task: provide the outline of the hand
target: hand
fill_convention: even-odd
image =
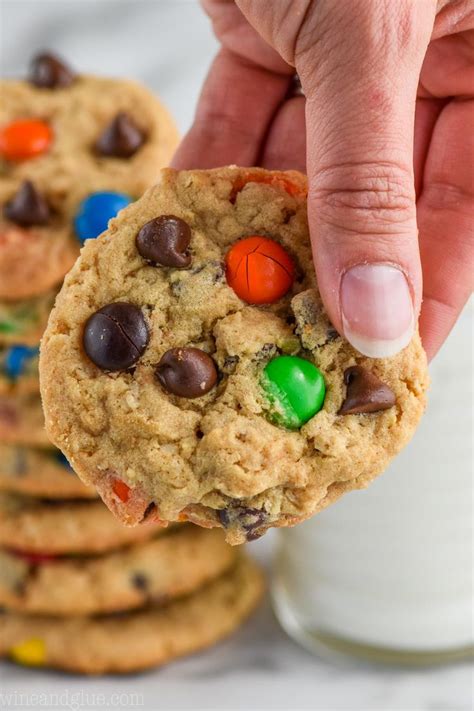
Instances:
[[[422,339],[429,357],[434,355],[446,337],[471,292],[474,189],[474,13],[468,0],[203,0],[223,46],[211,68],[199,102],[195,122],[173,160],[176,167],[206,168],[233,163],[278,169],[307,167],[309,224],[320,291],[332,323],[360,352],[373,357],[392,356],[409,342],[419,314]],[[288,93],[296,68],[307,100]]]

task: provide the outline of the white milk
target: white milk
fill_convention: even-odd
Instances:
[[[308,646],[320,651],[325,646],[341,651],[383,658],[382,650],[394,652],[399,661],[427,661],[471,653],[473,646],[473,517],[471,312],[467,309],[431,368],[432,385],[430,390],[428,411],[413,441],[385,473],[366,490],[351,493],[308,522],[280,534],[273,592],[277,614],[286,630]]]

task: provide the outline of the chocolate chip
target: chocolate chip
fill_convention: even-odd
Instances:
[[[225,373],[229,374],[233,373],[241,358],[237,355],[230,355],[225,358],[222,368]]]
[[[259,351],[255,354],[254,359],[259,362],[269,360],[274,357],[278,355],[280,351],[277,346],[273,343],[265,343]]]
[[[51,53],[44,52],[37,55],[33,58],[30,69],[30,82],[37,87],[50,89],[59,88],[65,88],[71,85],[74,81],[76,77],[75,73],[61,60],[58,57]]]
[[[344,381],[347,386],[346,397],[339,411],[340,415],[370,413],[387,409],[395,405],[396,399],[394,392],[375,375],[361,366],[353,366],[345,370],[344,375]]]
[[[26,180],[21,185],[11,200],[5,204],[3,212],[5,217],[9,220],[23,227],[30,227],[36,225],[44,225],[50,219],[50,209],[45,199],[36,189],[31,181]]]
[[[261,536],[264,532],[257,530],[267,522],[268,517],[265,511],[255,508],[239,506],[232,506],[218,511],[218,516],[221,523],[224,528],[229,528],[235,525],[242,529],[246,534],[246,539],[249,541],[255,540]]]
[[[152,501],[146,508],[144,512],[141,520],[140,523],[144,523],[146,521],[152,521],[157,517],[158,511],[156,504]]]
[[[100,309],[90,316],[84,327],[83,340],[84,349],[89,358],[99,367],[104,370],[111,371],[126,370],[136,363],[145,351],[149,338],[149,333],[146,321],[141,309],[132,304],[124,302],[116,302],[107,305]]]
[[[212,283],[216,284],[224,281],[225,275],[225,270],[224,266],[222,262],[218,260],[209,260],[197,265],[191,270],[191,274],[196,275],[206,271],[208,275],[211,275]]]
[[[144,132],[138,127],[130,116],[124,112],[119,112],[106,128],[98,139],[95,145],[95,149],[97,153],[103,156],[122,158],[128,158],[135,154],[138,149],[143,145],[146,137]]]
[[[326,331],[326,344],[332,342],[333,342],[339,338],[340,338],[340,336],[337,330],[330,326],[329,326]]]
[[[136,238],[137,250],[142,257],[154,265],[169,267],[186,268],[191,264],[191,257],[187,250],[191,239],[191,231],[189,226],[184,220],[172,215],[162,215],[145,224],[139,232]]]
[[[149,589],[149,583],[148,579],[146,575],[140,572],[137,572],[132,575],[131,580],[132,586],[138,590],[145,592]]]
[[[202,396],[211,390],[217,382],[217,368],[212,358],[202,350],[192,347],[185,348],[174,348],[167,351],[160,360],[156,368],[155,374],[161,385],[169,392],[180,397],[195,398]]]

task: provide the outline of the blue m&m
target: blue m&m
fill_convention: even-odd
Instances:
[[[109,220],[116,216],[118,212],[124,208],[133,201],[133,198],[123,193],[109,191],[90,193],[80,204],[74,220],[75,233],[82,245],[88,239],[92,239],[98,237],[101,233],[107,229]]]
[[[54,453],[54,457],[55,461],[63,467],[69,470],[73,470],[68,460],[63,453],[59,450],[55,452]]]
[[[38,356],[39,350],[37,347],[30,347],[22,345],[16,345],[7,349],[4,356],[3,365],[3,369],[8,378],[15,380],[19,378],[26,370],[31,360]]]

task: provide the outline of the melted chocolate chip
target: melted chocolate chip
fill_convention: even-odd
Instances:
[[[218,375],[216,366],[212,358],[202,350],[192,347],[185,348],[174,348],[167,351],[160,360],[156,368],[155,374],[162,387],[169,392],[180,397],[191,398],[196,398],[204,395],[212,389],[216,383]]]
[[[89,358],[99,367],[104,370],[111,371],[126,370],[136,363],[145,351],[149,338],[149,333],[146,321],[141,309],[132,304],[124,302],[115,302],[105,306],[90,316],[84,327],[83,340],[84,349]]]
[[[151,502],[146,508],[144,512],[141,520],[140,523],[144,523],[146,521],[152,521],[156,519],[158,514],[158,510],[155,503]]]
[[[332,342],[333,342],[339,338],[340,338],[338,331],[331,326],[329,326],[326,331],[326,344]]]
[[[131,577],[131,583],[134,588],[143,592],[147,591],[149,587],[149,583],[148,579],[146,575],[140,572],[135,572]]]
[[[25,227],[30,227],[36,225],[44,225],[50,219],[50,209],[45,199],[36,189],[31,181],[26,180],[21,185],[11,200],[6,203],[3,212],[5,217],[16,224]]]
[[[225,358],[222,368],[225,373],[229,374],[233,373],[241,358],[237,355],[230,355]]]
[[[162,215],[145,224],[139,232],[136,238],[137,250],[142,257],[154,265],[169,267],[183,268],[190,267],[191,257],[187,250],[191,239],[191,230],[188,224],[180,218],[172,215]]]
[[[124,112],[119,112],[106,128],[98,139],[95,145],[96,152],[102,156],[122,158],[128,158],[135,154],[138,149],[143,145],[146,137],[144,132],[138,127],[130,116]]]
[[[266,512],[259,509],[240,506],[232,506],[218,511],[218,516],[221,523],[224,528],[229,528],[233,526],[237,526],[245,532],[247,541],[255,540],[264,534],[262,530],[261,533],[258,529],[265,524],[268,518]]]
[[[53,54],[44,52],[37,55],[32,60],[29,79],[32,84],[40,88],[46,88],[51,89],[68,87],[73,83],[76,77],[75,73],[61,60]]]
[[[370,413],[380,411],[391,408],[396,402],[396,398],[393,391],[375,375],[361,366],[354,366],[345,370],[344,375],[344,381],[347,386],[346,397],[339,411],[340,415]]]

